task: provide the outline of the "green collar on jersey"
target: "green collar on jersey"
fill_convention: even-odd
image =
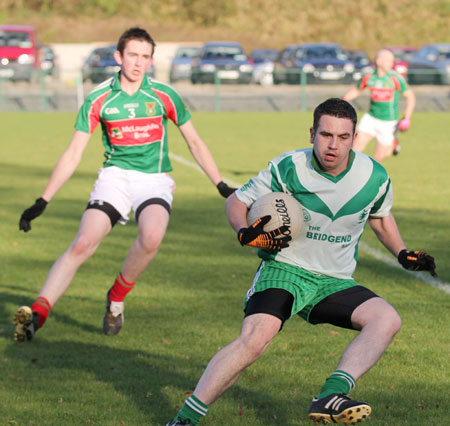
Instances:
[[[352,150],[350,150],[349,155],[349,159],[347,168],[340,173],[339,175],[335,176],[325,172],[321,169],[320,164],[315,155],[314,150],[312,152],[311,163],[314,169],[321,175],[326,178],[335,183],[339,182],[349,171],[350,170],[352,165],[355,158],[355,152]]]
[[[121,91],[120,78],[120,72],[121,71],[117,72],[113,79],[111,83],[111,87],[113,91]],[[149,88],[151,87],[151,82],[150,78],[146,75],[145,75],[140,87],[140,89]]]

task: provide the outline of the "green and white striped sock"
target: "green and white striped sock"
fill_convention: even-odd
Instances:
[[[203,417],[207,414],[208,406],[202,402],[192,394],[185,402],[183,406],[179,411],[176,417],[183,421],[189,421],[191,425],[196,426],[201,419]]]
[[[334,393],[341,393],[346,394],[355,387],[355,379],[349,374],[344,371],[340,370],[336,370],[327,378],[319,396],[318,395],[318,399],[320,399],[330,395]]]

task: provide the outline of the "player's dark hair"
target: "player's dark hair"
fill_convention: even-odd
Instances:
[[[153,39],[147,31],[141,28],[137,27],[132,27],[125,31],[121,36],[117,44],[117,50],[123,55],[124,50],[127,42],[131,40],[135,40],[146,41],[152,45],[152,55],[153,57],[154,49],[156,45]]]
[[[353,123],[353,133],[355,130],[357,119],[357,114],[355,110],[352,105],[348,102],[339,98],[330,98],[325,101],[317,106],[314,111],[314,116],[313,127],[314,131],[317,131],[320,119],[323,115],[327,115],[340,118],[346,118],[350,119]]]

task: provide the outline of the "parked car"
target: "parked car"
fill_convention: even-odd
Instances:
[[[277,58],[274,62],[273,79],[274,84],[288,83],[288,77],[289,71],[292,67],[293,64],[292,59],[292,55],[294,51],[298,48],[298,45],[293,44],[285,47],[279,54]]]
[[[0,25],[0,78],[4,78],[16,81],[21,80],[30,81],[38,69],[39,65],[38,58],[39,52],[39,45],[36,40],[36,31],[34,27],[22,25]]]
[[[408,73],[408,62],[414,55],[417,51],[417,48],[406,46],[387,46],[386,49],[390,50],[394,55],[394,63],[393,68],[397,73],[406,78]]]
[[[41,72],[45,74],[45,75],[49,75],[53,77],[58,77],[58,65],[56,56],[54,51],[50,46],[46,45],[42,45],[40,49],[39,56],[39,61]]]
[[[214,83],[217,79],[222,83],[237,83],[246,84],[250,83],[252,77],[253,67],[240,44],[236,42],[229,42],[218,41],[214,42],[208,42],[204,44],[198,57],[194,59],[192,66],[191,81],[193,84],[202,83]]]
[[[353,82],[353,73],[355,68],[352,62],[348,59],[340,45],[333,43],[303,43],[292,54],[292,61],[291,71],[288,75],[288,82],[292,84],[299,84],[301,80],[301,73],[306,74],[306,83],[349,83]]]
[[[190,80],[191,76],[192,63],[195,57],[196,57],[200,54],[201,46],[182,46],[177,49],[174,57],[170,66],[169,79],[171,83],[181,80]]]
[[[352,75],[353,80],[357,81],[361,79],[363,75],[368,74],[374,71],[374,67],[373,67],[369,58],[366,52],[361,50],[345,50],[344,54],[345,53],[347,57],[353,64],[355,69]]]
[[[408,78],[409,84],[425,84],[450,85],[450,43],[439,43],[424,46],[409,60]]]
[[[273,85],[273,77],[274,63],[278,56],[280,52],[278,49],[258,48],[253,49],[249,56],[249,60],[253,65],[253,72],[252,81],[255,83],[260,84],[264,86]]]
[[[81,70],[83,82],[90,81],[93,83],[99,83],[110,77],[114,76],[120,69],[120,67],[114,59],[114,53],[116,50],[116,45],[110,45],[110,46],[95,48],[89,55],[85,61]],[[154,78],[155,72],[155,68],[153,64],[146,73]]]

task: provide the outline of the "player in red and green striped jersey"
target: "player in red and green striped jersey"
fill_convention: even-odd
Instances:
[[[363,90],[367,89],[371,92],[369,113],[364,114],[360,121],[357,131],[357,136],[352,149],[362,152],[370,141],[375,137],[377,142],[373,158],[380,162],[392,154],[396,155],[400,149],[396,135],[398,130],[405,131],[409,128],[413,111],[415,107],[415,95],[402,76],[393,71],[394,56],[392,52],[386,49],[381,49],[378,53],[376,59],[376,69],[373,73],[363,76],[356,86],[349,90],[344,96],[344,100],[351,101],[360,95]],[[398,104],[400,93],[406,98],[404,117],[398,121]]]
[[[116,75],[97,86],[87,97],[79,112],[71,142],[58,161],[43,192],[33,205],[24,211],[20,219],[19,228],[27,233],[31,228],[30,222],[43,213],[47,205],[76,169],[93,132],[101,123],[103,144],[105,148],[105,159],[83,215],[78,233],[70,246],[58,259],[51,268],[37,299],[30,307],[22,306],[17,311],[14,320],[16,327],[14,338],[19,341],[30,340],[36,331],[43,325],[54,305],[68,288],[78,269],[95,251],[103,239],[117,222],[126,223],[129,214],[132,210],[139,229],[137,238],[131,247],[121,270],[107,294],[103,329],[106,334],[118,334],[123,324],[124,298],[133,288],[137,279],[154,258],[165,234],[169,220],[175,184],[169,173],[172,169],[169,157],[167,126],[169,120],[173,121],[178,127],[197,163],[225,198],[235,191],[223,181],[212,155],[192,124],[191,117],[182,100],[174,89],[165,84],[147,77],[146,72],[152,62],[155,44],[148,32],[140,28],[130,28],[121,35],[114,56],[121,69]]]

